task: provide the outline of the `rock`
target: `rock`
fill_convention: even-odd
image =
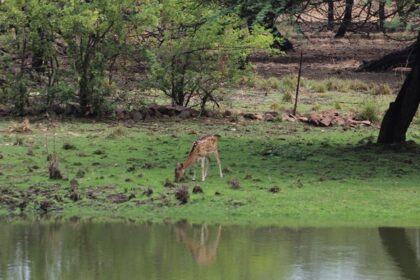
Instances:
[[[280,192],[280,188],[277,186],[272,186],[269,190],[269,192],[273,193],[277,193]]]
[[[126,110],[121,108],[117,108],[115,111],[115,117],[119,120],[123,120],[127,118],[127,112]]]
[[[192,111],[186,109],[186,110],[181,111],[178,115],[179,118],[183,119],[187,119],[193,117],[193,115]]]
[[[257,116],[255,114],[251,113],[245,113],[242,115],[245,119],[252,120],[257,120]]]
[[[70,143],[64,143],[62,148],[65,150],[72,150],[76,149],[75,145],[74,145]]]
[[[234,179],[233,179],[228,182],[232,190],[233,189],[239,189],[240,187],[240,182],[238,180]]]
[[[120,193],[116,194],[111,194],[107,196],[107,200],[108,199],[113,203],[119,204],[122,203],[126,202],[130,199],[124,194]]]
[[[70,193],[69,198],[74,202],[76,202],[80,200],[81,198],[79,193],[75,191],[74,191]]]
[[[74,192],[78,190],[79,184],[77,180],[76,179],[72,179],[70,182],[70,191]]]
[[[186,204],[188,202],[189,198],[189,194],[188,190],[186,186],[180,186],[175,192],[175,198],[182,204]]]
[[[233,113],[231,111],[227,110],[226,109],[223,113],[223,117],[229,117],[233,115]]]
[[[143,114],[139,111],[134,111],[130,112],[130,118],[133,120],[137,122],[140,121],[144,120],[144,118]]]
[[[149,197],[153,194],[153,190],[151,188],[147,188],[143,190],[142,194],[148,197]]]
[[[274,121],[275,117],[271,114],[270,113],[266,113],[265,115],[264,113],[264,121]]]
[[[192,191],[194,194],[203,193],[203,192],[202,188],[198,185],[194,186],[194,187]]]
[[[164,187],[169,188],[174,188],[177,186],[168,179],[166,179],[164,185]]]

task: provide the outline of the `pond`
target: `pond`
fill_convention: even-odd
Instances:
[[[185,222],[174,224],[159,224],[119,222],[99,223],[75,219],[74,221],[16,223],[0,222],[0,280],[41,279],[145,279],[149,280],[192,279],[264,279],[411,279],[420,279],[420,229],[384,228],[298,228],[204,225],[191,225]]]

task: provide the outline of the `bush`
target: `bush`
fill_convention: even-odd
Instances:
[[[325,93],[327,90],[327,86],[325,81],[311,81],[307,83],[312,91],[319,93]]]
[[[293,95],[291,91],[285,91],[284,93],[283,91],[282,101],[288,103],[289,103],[293,101]]]
[[[370,93],[373,95],[387,95],[392,94],[392,91],[389,85],[387,84],[383,84],[379,85],[375,85],[371,87]]]
[[[245,27],[241,18],[233,12],[222,11],[220,7],[210,1],[182,0],[176,1],[164,0],[160,2],[162,8],[159,14],[158,27],[164,30],[158,40],[151,40],[148,44],[147,58],[149,63],[149,71],[145,87],[158,89],[171,99],[173,104],[184,106],[199,105],[203,111],[207,102],[217,101],[217,96],[224,93],[220,90],[237,84],[244,75],[252,75],[251,66],[243,64],[249,55],[258,50],[270,50],[273,39],[271,34],[260,26],[253,26],[252,33]]]
[[[368,120],[372,122],[376,122],[380,120],[380,111],[376,102],[372,100],[371,100],[365,103],[364,104],[359,112],[358,111],[357,118],[363,120]]]
[[[372,86],[362,81],[358,80],[352,80],[349,85],[349,89],[358,92],[368,92]]]
[[[284,91],[293,91],[296,89],[297,83],[297,78],[290,75],[286,75],[288,76],[284,76],[281,80],[281,89]]]
[[[330,78],[326,80],[326,86],[328,91],[346,92],[349,90],[350,86],[350,82],[345,80],[341,80],[336,78]]]

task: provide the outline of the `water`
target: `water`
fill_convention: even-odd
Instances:
[[[367,229],[349,228],[293,228],[237,226],[217,226],[175,224],[92,223],[78,220],[71,222],[9,224],[4,222],[0,223],[0,280],[46,279],[131,279],[164,280],[177,279],[181,280],[198,279],[253,279],[382,279],[420,279],[420,231],[416,229],[371,228]]]

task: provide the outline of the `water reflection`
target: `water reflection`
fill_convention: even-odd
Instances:
[[[411,243],[405,229],[399,228],[379,228],[379,232],[382,243],[387,252],[394,262],[399,268],[401,272],[401,275],[407,279],[418,280],[420,279],[420,268],[414,246]]]
[[[198,265],[205,266],[212,265],[215,261],[217,256],[217,252],[221,236],[221,232],[222,228],[219,224],[217,234],[214,242],[209,243],[209,232],[207,224],[202,225],[200,231],[198,238],[196,232],[193,232],[191,236],[189,236],[185,224],[182,226],[177,226],[175,229],[177,239],[180,240],[191,253],[195,261]]]
[[[191,225],[186,223],[174,224],[92,223],[85,221],[76,220],[69,222],[59,222],[14,224],[0,223],[0,280],[53,279],[144,279],[150,280],[193,279],[251,279],[386,279],[419,279],[420,231],[413,229],[372,228],[368,229],[346,228],[301,228],[297,229],[270,227],[232,226]]]

